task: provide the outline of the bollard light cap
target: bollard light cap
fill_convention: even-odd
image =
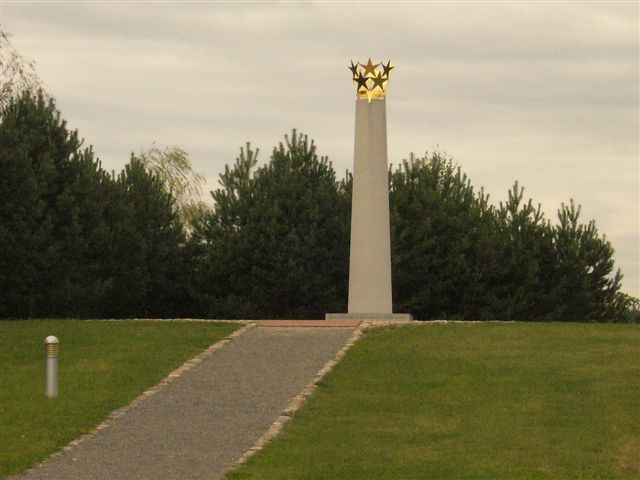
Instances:
[[[59,344],[59,341],[57,337],[53,336],[49,336],[45,338],[45,344]]]

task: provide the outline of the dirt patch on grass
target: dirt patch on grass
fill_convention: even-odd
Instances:
[[[631,474],[640,474],[640,437],[632,437],[625,441],[616,459],[616,469],[622,474],[628,475]]]

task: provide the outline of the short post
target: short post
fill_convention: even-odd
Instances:
[[[59,341],[57,337],[53,336],[49,336],[45,339],[46,353],[45,377],[46,381],[45,392],[46,397],[50,398],[54,398],[58,396],[58,368],[59,346]]]

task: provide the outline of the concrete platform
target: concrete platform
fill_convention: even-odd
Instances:
[[[334,320],[262,320],[258,322],[258,327],[286,327],[307,328],[311,327],[320,328],[355,328],[363,321],[359,319],[336,319]]]
[[[325,316],[326,321],[374,321],[409,322],[413,320],[412,314],[381,314],[359,313],[326,313]]]

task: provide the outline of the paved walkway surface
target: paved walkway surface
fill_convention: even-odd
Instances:
[[[254,328],[227,345],[200,364],[190,369],[168,386],[134,407],[78,446],[55,457],[50,461],[18,478],[23,479],[84,479],[108,480],[131,479],[218,479],[269,427],[291,400],[311,381],[318,370],[335,355],[352,334],[352,328]]]

